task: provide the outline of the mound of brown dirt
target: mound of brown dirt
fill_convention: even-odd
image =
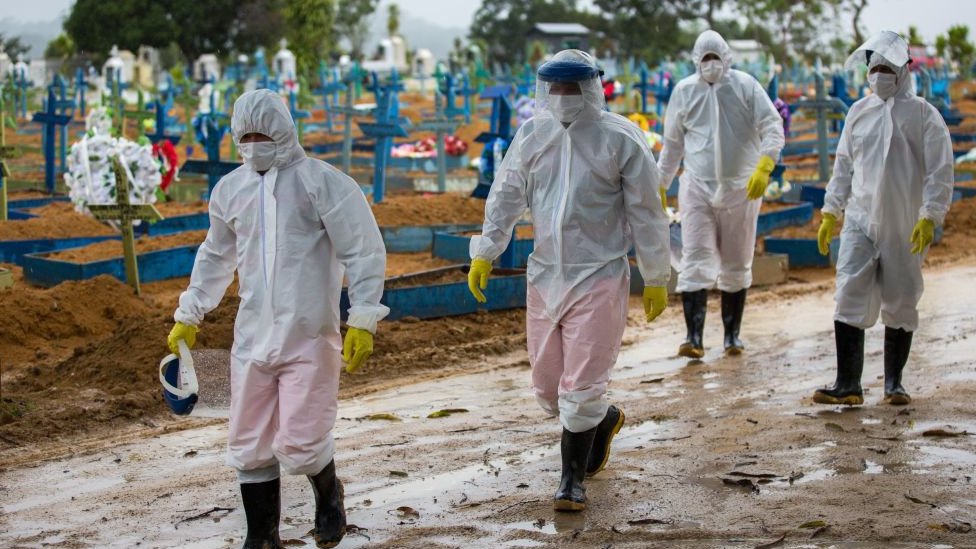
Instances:
[[[11,220],[0,222],[0,241],[9,240],[25,240],[51,238],[62,238],[109,235],[117,234],[112,228],[87,215],[74,212],[70,204],[66,203],[53,203],[42,208],[45,213],[40,217],[24,220]]]
[[[413,225],[450,224],[475,224],[483,222],[485,201],[459,194],[447,193],[445,194],[423,194],[403,195],[391,197],[378,204],[371,205],[378,225],[391,227]]]
[[[122,244],[117,240],[93,243],[83,247],[73,248],[51,254],[48,258],[64,261],[83,263],[120,257],[123,255]],[[139,254],[183,246],[198,245],[206,239],[207,230],[200,230],[153,237],[143,237],[135,239],[136,253]]]

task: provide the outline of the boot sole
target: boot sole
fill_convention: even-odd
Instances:
[[[678,356],[680,356],[695,359],[701,359],[704,355],[704,349],[696,348],[688,344],[684,344],[679,347]]]
[[[623,411],[618,408],[619,416],[618,420],[614,426],[608,438],[604,454],[604,458],[597,469],[592,472],[585,473],[585,477],[589,478],[594,476],[604,469],[609,460],[611,444],[613,439],[622,427],[625,422],[625,415]]]
[[[886,404],[897,406],[902,406],[910,404],[913,401],[909,395],[890,395],[892,396],[887,396],[882,400]]]
[[[744,348],[740,347],[730,347],[724,350],[727,356],[739,356],[744,353]]]
[[[585,510],[586,506],[585,502],[577,502],[570,500],[555,499],[553,506],[554,510],[568,512],[577,512]]]
[[[850,395],[838,398],[816,391],[811,399],[816,403],[834,405],[846,405],[851,406],[858,405],[862,405],[864,401],[863,396],[857,395]]]

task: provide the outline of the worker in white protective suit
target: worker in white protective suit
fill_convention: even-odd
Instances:
[[[833,175],[826,189],[822,223],[818,236],[821,254],[827,255],[837,218],[845,214],[837,263],[835,330],[837,353],[837,372],[834,386],[816,391],[812,399],[820,404],[863,404],[863,393],[860,382],[863,368],[864,330],[874,325],[880,315],[885,327],[884,358],[884,402],[904,406],[912,400],[900,381],[919,319],[917,305],[923,292],[922,265],[926,249],[933,240],[935,227],[942,224],[949,208],[953,186],[953,151],[949,132],[938,110],[914,93],[910,80],[908,43],[894,32],[883,31],[858,48],[847,60],[848,71],[865,64],[868,68],[868,82],[873,93],[851,106],[837,149]]]
[[[203,316],[217,306],[238,271],[240,301],[231,353],[231,398],[227,463],[238,471],[247,526],[244,548],[279,547],[278,523],[280,514],[279,467],[289,474],[308,475],[316,501],[314,537],[319,547],[334,547],[346,532],[342,485],[335,476],[333,428],[336,420],[339,377],[343,358],[350,372],[360,367],[371,352],[377,322],[389,313],[381,302],[386,260],[384,243],[363,193],[353,180],[325,162],[307,157],[297,140],[297,131],[287,108],[278,95],[265,89],[244,93],[235,103],[230,129],[245,163],[217,183],[210,199],[210,229],[197,254],[188,289],[180,297],[168,343],[172,349],[181,338],[192,347]],[[344,274],[348,280],[349,308],[345,341],[341,343],[339,303]]]
[[[678,355],[696,359],[704,357],[703,336],[708,290],[717,286],[722,293],[721,310],[724,327],[724,347],[727,354],[739,355],[744,348],[739,336],[747,289],[751,285],[757,221],[761,202],[777,158],[785,142],[782,120],[763,88],[752,76],[731,68],[731,49],[719,34],[710,30],[702,33],[696,40],[693,51],[696,73],[680,81],[673,91],[666,112],[662,150],[659,162],[663,189],[669,187],[684,157],[684,171],[679,180],[679,209],[681,216],[682,255],[676,290],[681,293],[687,330],[686,340],[679,348]]]
[[[585,508],[584,477],[594,475],[606,466],[612,438],[624,423],[624,413],[604,399],[611,370],[616,360],[627,316],[630,273],[628,251],[633,245],[644,284],[644,309],[649,323],[666,308],[669,267],[668,219],[658,199],[659,175],[651,152],[639,128],[621,116],[606,112],[598,68],[591,56],[578,50],[563,50],[538,69],[535,116],[521,126],[497,172],[488,198],[482,236],[473,238],[469,288],[479,303],[486,300],[484,294],[492,264],[508,246],[515,224],[527,209],[531,212],[534,229],[534,250],[528,259],[527,288],[527,338],[534,393],[545,412],[558,417],[563,428],[561,443],[562,475],[553,506],[558,511],[578,511]]]

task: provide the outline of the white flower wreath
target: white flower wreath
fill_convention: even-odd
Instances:
[[[89,204],[116,204],[116,181],[111,159],[118,155],[127,172],[129,180],[129,201],[133,204],[151,204],[156,202],[156,191],[161,182],[161,172],[150,145],[141,145],[124,138],[116,138],[111,135],[112,119],[105,107],[97,107],[91,111],[86,121],[87,133],[80,141],[73,144],[67,160],[67,170],[64,176],[70,198],[79,212],[87,212]]]

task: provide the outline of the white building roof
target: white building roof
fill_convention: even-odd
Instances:
[[[591,32],[588,28],[581,24],[577,23],[536,23],[533,28],[533,29],[545,34],[562,35],[587,35]]]

